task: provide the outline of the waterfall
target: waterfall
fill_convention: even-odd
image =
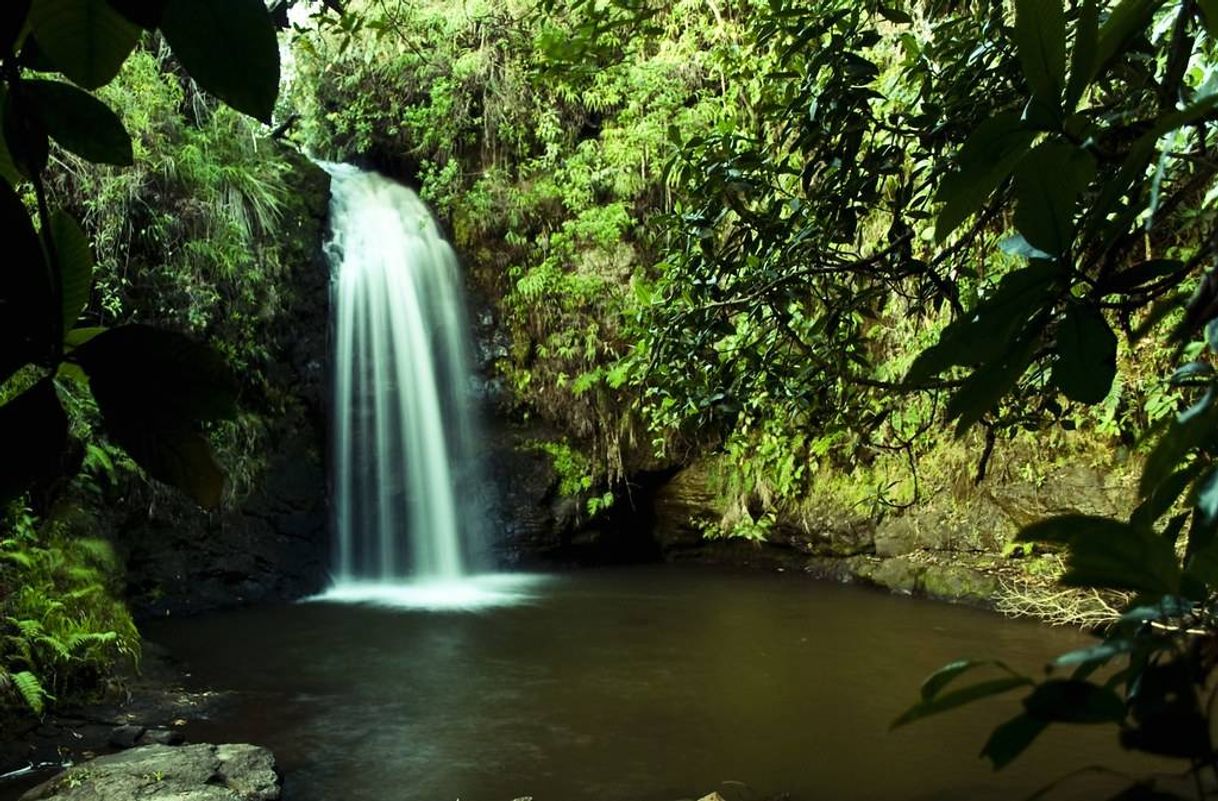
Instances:
[[[334,587],[331,594],[405,585],[451,587],[485,563],[486,484],[478,455],[478,433],[472,401],[469,328],[457,259],[424,203],[410,189],[381,176],[346,165],[325,164],[332,177],[331,236],[326,253],[331,266],[334,329],[333,494],[335,520]]]

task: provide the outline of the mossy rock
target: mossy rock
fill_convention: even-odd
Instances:
[[[929,596],[952,600],[991,600],[999,591],[999,583],[995,577],[980,571],[966,567],[946,565],[930,565],[925,568],[921,576],[921,589]]]

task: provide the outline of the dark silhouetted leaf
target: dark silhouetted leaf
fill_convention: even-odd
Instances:
[[[1059,103],[1065,79],[1066,57],[1065,15],[1061,0],[1015,0],[1016,13],[1014,37],[1023,71],[1034,95],[1055,106]]]
[[[1054,140],[1040,144],[1020,162],[1015,172],[1014,187],[1016,202],[1015,227],[1033,247],[1059,257],[1071,246],[1074,236],[1074,215],[1079,196],[1095,175],[1095,161],[1088,152],[1070,144]]]
[[[1009,764],[1027,749],[1047,727],[1049,723],[1026,714],[1020,714],[994,729],[982,750],[981,755],[990,760],[995,770],[999,770]]]
[[[116,76],[124,61],[134,48],[139,36],[139,28],[131,24],[103,0],[33,0],[29,20],[40,49],[70,80],[87,89],[95,89],[106,84]]]
[[[18,39],[25,24],[27,15],[31,4],[30,0],[8,0],[0,5],[0,53],[6,53],[11,52]]]
[[[1013,675],[1018,676],[1003,662],[992,660],[957,660],[942,667],[929,676],[923,683],[920,689],[921,696],[924,701],[929,701],[937,697],[942,690],[958,677],[964,673],[979,667],[995,667]]]
[[[1218,410],[1214,405],[1214,395],[1211,389],[1195,405],[1170,421],[1165,431],[1159,438],[1144,464],[1139,486],[1139,495],[1144,498],[1148,497],[1179,468],[1190,452],[1207,441],[1213,436],[1215,424],[1218,420]]]
[[[905,712],[892,723],[891,728],[896,728],[926,717],[950,710],[981,699],[1004,693],[1016,688],[1030,686],[1034,684],[1029,678],[1011,676],[982,682],[950,692],[937,695],[932,700],[919,702]]]
[[[1121,0],[1100,29],[1096,61],[1097,67],[1096,74],[1101,74],[1117,56],[1124,52],[1134,38],[1146,31],[1155,13],[1166,0]]]
[[[61,274],[64,330],[65,335],[71,330],[87,305],[92,285],[94,263],[88,240],[82,229],[70,215],[61,210],[52,215],[51,230]]]
[[[1029,319],[1045,306],[1052,296],[1055,281],[1061,277],[1061,271],[1053,264],[1040,262],[1005,275],[993,294],[979,303],[966,315],[943,330],[937,343],[916,358],[907,375],[906,382],[915,386],[953,366],[971,366],[993,360],[1001,356]]]
[[[1048,722],[1081,723],[1118,723],[1125,719],[1126,713],[1125,703],[1114,691],[1088,682],[1069,679],[1055,679],[1041,683],[1023,702],[1028,714],[1033,717]]]
[[[1026,128],[1016,112],[1003,112],[983,121],[974,131],[962,147],[957,159],[959,170],[946,176],[941,183],[935,199],[944,205],[936,221],[936,238],[941,241],[951,234],[966,219],[976,213],[990,196],[1009,175],[1030,148],[1037,133]]]
[[[279,49],[273,22],[262,0],[169,0],[161,21],[161,30],[178,58],[193,78],[206,90],[234,108],[267,123],[271,121],[279,89]]]
[[[42,247],[21,201],[7,183],[0,182],[0,228],[5,234],[4,280],[0,282],[0,348],[0,383],[6,380],[23,365],[46,359],[51,347],[52,319],[51,294]]]
[[[1065,104],[1067,112],[1076,108],[1086,89],[1094,78],[1098,63],[1098,6],[1096,0],[1085,0],[1079,10],[1079,16],[1075,26],[1075,37],[1066,91]]]
[[[1121,293],[1129,293],[1137,291],[1164,278],[1180,275],[1184,271],[1185,263],[1177,260],[1149,260],[1135,265],[1113,276],[1106,283],[1104,288],[1106,292]]]
[[[11,91],[4,97],[5,105],[2,113],[3,135],[11,160],[21,175],[28,178],[44,170],[48,160],[50,147],[48,135],[40,116],[26,93],[19,90],[24,86],[24,82],[16,85],[17,91]]]
[[[57,81],[35,80],[26,82],[24,86],[48,133],[56,142],[67,150],[92,162],[123,166],[133,164],[132,143],[121,121],[106,105],[87,93],[69,84]]]
[[[110,6],[116,10],[132,23],[149,30],[155,29],[160,23],[165,8],[168,0],[107,0]]]
[[[1060,581],[1066,585],[1149,592],[1158,595],[1174,594],[1179,587],[1180,571],[1172,545],[1151,530],[1113,519],[1082,515],[1066,515],[1047,519],[1026,527],[1017,534],[1018,541],[1044,541],[1068,544],[1067,572]]]
[[[4,116],[7,104],[7,94],[2,85],[0,85],[0,178],[6,181],[11,185],[15,185],[21,181],[23,177],[14,160],[9,150],[4,133],[6,129],[4,122]]]
[[[107,433],[152,476],[184,490],[204,507],[219,504],[224,478],[205,440],[194,428],[199,421],[222,419],[235,415],[236,381],[218,353],[182,335],[142,326],[127,326],[104,331],[75,349],[69,357],[89,375],[91,389],[101,411]]]
[[[68,420],[61,406],[51,379],[43,379],[22,394],[0,407],[0,448],[6,456],[0,460],[0,502],[8,501],[36,484],[54,479],[62,470],[68,443]]]
[[[236,380],[221,356],[209,347],[181,334],[141,325],[129,325],[107,330],[79,347],[73,357],[88,373],[101,406],[103,394],[116,406],[139,409],[146,423],[152,425],[231,419],[236,413]]]
[[[1007,348],[1003,354],[974,371],[950,399],[945,410],[948,420],[957,420],[955,434],[958,438],[995,407],[998,403],[1017,383],[1031,362],[1040,340],[1040,333],[1044,326],[1043,316],[1029,324]]]
[[[1073,302],[1067,308],[1063,319],[1058,329],[1056,346],[1057,358],[1052,369],[1052,381],[1068,398],[1086,404],[1099,403],[1107,396],[1116,374],[1117,340],[1101,313],[1096,309]]]
[[[1153,784],[1140,782],[1134,784],[1112,797],[1109,801],[1187,801],[1184,797],[1168,792],[1155,789]]]
[[[1199,461],[1194,463],[1172,474],[1158,484],[1147,498],[1135,510],[1129,519],[1132,524],[1150,528],[1164,514],[1170,510],[1183,491],[1199,474],[1202,466]]]
[[[1198,6],[1201,10],[1207,33],[1211,39],[1218,38],[1218,0],[1198,0]]]

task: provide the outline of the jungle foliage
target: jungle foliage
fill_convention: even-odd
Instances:
[[[35,713],[103,687],[116,665],[137,658],[139,639],[121,597],[121,569],[93,512],[140,471],[179,487],[202,505],[218,505],[226,482],[208,440],[246,458],[251,448],[232,446],[259,435],[258,417],[236,412],[237,391],[277,409],[266,380],[269,356],[254,324],[274,313],[280,290],[275,283],[286,249],[266,246],[291,199],[285,159],[259,140],[261,126],[244,115],[269,121],[279,90],[278,42],[269,14],[258,0],[216,3],[79,0],[22,0],[0,8],[0,204],[9,241],[8,279],[0,290],[0,435],[6,454],[0,478],[0,707],[16,699]]]
[[[1131,607],[1097,647],[1059,658],[1044,681],[1009,673],[962,688],[954,682],[983,662],[956,662],[931,678],[899,725],[991,695],[1027,688],[1023,712],[996,730],[983,752],[997,768],[1009,763],[1051,723],[1114,724],[1125,747],[1182,759],[1198,778],[1218,765],[1210,733],[1216,602],[1215,345],[1214,122],[1218,106],[1212,54],[1218,7],[1193,0],[1025,0],[1007,3],[713,3],[675,10],[661,4],[552,0],[541,17],[490,4],[443,23],[442,4],[374,18],[377,38],[316,60],[310,83],[320,85],[315,134],[342,155],[386,149],[417,158],[422,189],[450,220],[460,245],[508,278],[505,306],[516,334],[500,366],[533,409],[571,409],[559,392],[608,398],[614,415],[587,412],[599,424],[645,420],[660,451],[717,449],[770,490],[761,507],[802,495],[824,467],[856,465],[886,451],[917,457],[948,423],[958,437],[978,429],[979,481],[998,439],[1090,427],[1146,454],[1135,510],[1128,519],[1060,517],[1029,527],[1020,536],[1066,552],[1067,585],[1134,593]],[[668,72],[659,92],[640,75],[676,43],[692,43],[683,72]],[[650,135],[647,168],[612,149],[626,123]],[[394,76],[406,76],[407,94],[355,98],[354,85],[393,86]],[[1171,797],[1148,781],[1134,781],[1121,798]],[[498,265],[480,242],[501,240],[512,248]],[[610,254],[625,241],[634,251],[616,265]]]

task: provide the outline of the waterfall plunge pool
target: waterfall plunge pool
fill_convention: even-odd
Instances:
[[[982,611],[784,576],[727,573],[676,566],[575,572],[509,588],[518,603],[472,611],[428,611],[321,601],[151,623],[146,635],[180,659],[197,687],[226,693],[213,718],[191,724],[191,740],[252,742],[273,748],[285,773],[284,801],[604,801],[669,801],[698,798],[716,788],[731,801],[789,793],[792,801],[990,801],[1020,798],[1071,769],[1098,763],[1140,774],[1157,766],[1118,750],[1112,729],[1081,726],[1052,729],[1012,766],[996,774],[977,755],[991,728],[1018,712],[1018,692],[889,733],[889,722],[913,701],[926,674],[958,657],[995,657],[1033,673],[1051,657],[1087,641],[1077,632],[1006,620]],[[1121,785],[1095,777],[1066,787],[1048,799],[1109,797]]]
[[[538,597],[535,591],[550,577],[542,575],[499,573],[458,577],[451,579],[438,578],[394,581],[366,580],[339,580],[324,592],[305,601],[358,604],[409,610],[434,611],[474,611],[529,602]]]

